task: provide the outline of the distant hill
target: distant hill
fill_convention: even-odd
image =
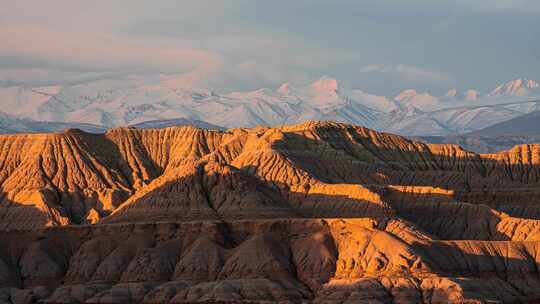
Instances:
[[[58,131],[66,129],[76,128],[91,133],[103,133],[107,130],[105,127],[86,123],[74,123],[52,122],[36,121],[24,118],[19,118],[0,112],[0,134],[17,133],[45,133]]]
[[[441,137],[436,136],[430,137],[419,137],[425,141],[431,143],[458,144],[467,149],[475,152],[486,153],[495,152],[509,149],[515,145],[531,143],[540,143],[540,111],[535,111],[528,114],[475,131],[466,134]]]
[[[21,133],[47,133],[60,131],[66,129],[79,129],[89,133],[105,133],[109,129],[103,126],[86,123],[53,122],[37,121],[25,118],[20,118],[0,112],[0,134]],[[174,126],[184,126],[188,125],[202,129],[225,130],[225,128],[202,121],[182,118],[179,119],[153,120],[130,125],[132,127],[141,129],[156,128],[164,128]]]
[[[147,121],[130,125],[132,127],[143,129],[154,128],[163,128],[175,126],[184,126],[189,125],[197,128],[204,129],[224,130],[225,128],[212,124],[199,120],[188,119],[184,118],[179,118],[177,119],[155,120]]]
[[[540,136],[540,111],[536,111],[525,115],[506,121],[490,126],[480,130],[474,131],[466,135],[485,137],[504,136],[508,135],[531,136]]]

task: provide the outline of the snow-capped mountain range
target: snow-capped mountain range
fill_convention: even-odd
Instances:
[[[362,125],[379,130],[413,136],[430,136],[463,133],[481,129],[494,124],[512,119],[540,109],[540,86],[535,80],[517,79],[495,87],[490,93],[482,94],[473,89],[462,91],[452,89],[442,96],[434,96],[429,93],[406,90],[394,97],[377,96],[355,89],[343,88],[336,79],[325,76],[312,83],[302,86],[295,86],[285,83],[277,88],[219,94],[207,89],[190,89],[174,87],[174,81],[147,81],[137,78],[130,79],[98,80],[82,84],[39,87],[9,86],[0,87],[0,102],[2,109],[8,116],[27,121],[54,122],[73,124],[87,124],[106,127],[134,125],[150,121],[183,119],[203,121],[213,125],[228,127],[252,127],[258,125],[273,125],[293,123],[309,120],[332,120]],[[0,117],[6,130],[18,130],[7,126],[7,120]]]

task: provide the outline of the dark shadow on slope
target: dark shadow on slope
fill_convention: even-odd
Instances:
[[[188,175],[175,178],[156,184],[151,184],[148,191],[132,198],[111,215],[103,219],[100,223],[171,221],[264,219],[275,218],[305,218],[338,217],[348,218],[363,217],[373,217],[380,218],[394,215],[390,207],[379,200],[372,200],[379,196],[360,186],[350,185],[342,191],[342,195],[309,192],[293,192],[284,185],[273,183],[266,183],[249,174],[244,170],[239,170],[229,166],[218,165],[227,169],[223,172],[215,171],[205,171],[205,167],[213,164],[199,163],[197,169]],[[339,190],[335,185],[324,185],[332,192]],[[346,190],[356,189],[359,194],[350,193]],[[365,199],[358,196],[365,195]]]
[[[24,189],[14,194],[18,195],[22,195],[21,201],[16,202],[8,199],[8,193],[0,193],[0,207],[5,210],[3,214],[0,214],[0,231],[4,230],[21,229],[33,229],[48,226],[58,226],[69,225],[90,224],[111,213],[111,207],[118,206],[128,197],[127,193],[118,189],[108,189],[108,195],[100,197],[96,192],[90,193],[81,191],[63,192],[57,189],[28,190]]]
[[[525,303],[539,299],[540,281],[538,260],[534,253],[539,243],[515,242],[437,242],[417,243],[404,247],[425,264],[418,269],[406,268],[387,271],[386,265],[392,263],[403,264],[410,256],[402,256],[401,245],[388,248],[384,255],[365,253],[370,256],[360,256],[363,246],[345,240],[359,232],[357,224],[341,224],[334,226],[325,220],[283,219],[247,221],[135,224],[50,228],[39,231],[19,232],[0,236],[0,258],[16,265],[22,282],[14,286],[28,288],[47,285],[51,290],[64,286],[106,284],[104,296],[113,285],[118,292],[112,292],[112,296],[128,296],[124,301],[139,303],[159,287],[173,284],[176,279],[179,290],[165,289],[160,295],[168,295],[167,303],[174,295],[202,290],[208,291],[191,300],[204,303],[219,302],[219,298],[204,300],[204,294],[224,295],[228,292],[245,302],[254,299],[263,286],[249,288],[250,284],[263,280],[272,285],[273,295],[294,286],[308,290],[300,299],[292,288],[279,299],[300,303],[306,300],[361,300],[374,299],[397,303],[411,298],[416,303],[429,302],[460,303],[460,287],[466,299],[497,300],[507,303]],[[215,260],[220,255],[208,254],[211,245],[223,253],[219,262]],[[102,290],[91,293],[89,289],[86,298],[98,296]],[[389,244],[375,243],[373,248],[386,248]],[[359,271],[348,271],[343,265],[354,267]],[[363,284],[352,284],[350,280],[363,280]],[[128,287],[140,292],[126,292]],[[221,289],[216,286],[227,286],[235,288]],[[3,281],[0,286],[13,286]],[[360,259],[366,259],[367,263],[360,263]],[[365,238],[361,233],[357,238]]]
[[[279,196],[275,189],[232,167],[215,164],[202,163],[187,163],[184,171],[178,172],[178,176],[172,175],[163,181],[157,181],[149,186],[138,195],[134,196],[110,216],[103,219],[100,223],[127,222],[182,221],[203,220],[236,219],[294,217],[295,213]]]
[[[71,224],[67,213],[61,206],[57,206],[53,204],[44,203],[40,197],[21,202],[16,202],[7,198],[7,194],[3,193],[0,193],[0,231],[21,230],[26,230],[39,229],[48,226],[57,226]]]
[[[40,201],[32,202],[15,202],[8,199],[6,194],[2,193],[0,197],[0,287],[8,287],[21,288],[25,286],[42,286],[48,289],[53,289],[59,286],[69,267],[69,260],[84,238],[74,237],[70,231],[57,228],[71,223],[67,213],[61,206],[50,205]]]
[[[540,299],[540,261],[537,257],[538,242],[499,242],[477,241],[434,241],[428,244],[424,243],[416,243],[412,245],[415,251],[429,261],[432,270],[439,276],[448,278],[453,282],[460,284],[465,294],[479,300],[488,301],[499,301],[503,303],[538,303]]]
[[[422,193],[422,190],[413,193],[410,188],[398,188],[386,187],[377,189],[373,187],[374,191],[380,193],[384,201],[390,204],[395,211],[397,216],[413,223],[427,232],[437,236],[439,239],[452,240],[454,239],[459,240],[469,239],[474,240],[509,240],[513,237],[497,230],[497,225],[504,217],[486,205],[465,203],[456,201],[453,197],[452,193],[436,193],[436,189],[426,189],[429,191],[434,191],[434,193]]]
[[[5,231],[0,234],[0,286],[21,288],[27,286],[42,286],[48,289],[53,289],[59,286],[70,265],[69,260],[72,255],[80,245],[82,239],[74,237],[69,231],[55,228],[42,228],[39,230],[17,230]]]
[[[81,138],[80,144],[86,152],[92,155],[113,172],[118,172],[125,179],[120,182],[124,182],[126,187],[133,188],[135,184],[134,178],[136,176],[140,180],[147,183],[162,174],[162,170],[151,158],[140,141],[139,137],[134,135],[130,138],[125,137],[116,139],[118,142],[113,141],[115,129],[111,133],[101,134],[92,134],[83,132],[75,129],[74,133]],[[125,150],[130,146],[133,150],[129,151],[125,154],[120,151],[119,145],[123,145]],[[142,174],[143,170],[151,175],[146,179]],[[131,163],[136,162],[130,166],[130,160],[126,159],[126,156],[132,156]],[[132,155],[127,155],[129,153]]]
[[[124,157],[124,153],[120,152],[119,145],[103,134],[91,134],[75,129],[64,130],[61,135],[63,141],[56,147],[50,147],[57,153],[70,153],[75,159],[75,168],[60,167],[56,164],[61,161],[54,158],[62,156],[51,153],[48,166],[55,170],[55,175],[48,176],[42,171],[43,179],[35,182],[50,185],[43,189],[23,188],[16,190],[20,192],[28,192],[26,196],[35,195],[34,200],[39,200],[54,217],[65,217],[62,221],[54,224],[85,224],[107,215],[129,197],[135,188],[141,187],[143,183],[153,179],[161,174],[157,167],[135,138],[131,157],[137,157],[137,163],[129,165],[129,160]],[[87,173],[95,176],[94,185],[87,181]],[[69,191],[60,190],[55,183],[63,183],[65,187],[69,187]],[[79,174],[72,176],[68,179],[67,174],[68,170],[76,170]],[[43,158],[39,156],[39,170],[43,171]],[[143,176],[142,171],[150,173],[149,177]],[[0,195],[1,200],[7,195]],[[82,186],[87,182],[91,185]],[[59,147],[65,143],[66,147]],[[94,217],[89,220],[88,215]]]
[[[323,136],[321,140],[314,140],[297,133],[284,133],[284,139],[276,142],[274,148],[291,160],[294,165],[320,180],[327,183],[351,183],[372,186],[398,185],[405,186],[426,186],[437,187],[454,191],[454,200],[476,204],[484,204],[512,215],[540,219],[540,165],[524,164],[509,164],[506,157],[501,161],[462,151],[463,157],[450,153],[446,155],[432,153],[426,145],[420,144],[413,146],[411,142],[401,137],[385,134],[381,135],[391,144],[383,146],[374,143],[372,138],[359,136],[354,127],[348,129],[338,129],[328,133],[318,132],[317,136]]]
[[[355,133],[355,129],[352,126],[350,130],[338,129],[337,134],[330,134],[318,141],[296,133],[284,133],[284,139],[276,142],[273,147],[285,155],[301,168],[326,182],[370,183],[381,183],[388,184],[430,186],[459,191],[470,190],[483,190],[489,186],[507,188],[517,185],[523,188],[524,184],[530,187],[540,187],[540,165],[516,164],[511,165],[505,162],[487,158],[471,152],[461,152],[467,157],[460,157],[455,154],[444,155],[432,153],[426,144],[418,143],[414,147],[411,142],[399,136],[381,133],[389,143],[384,145],[374,142],[370,137],[363,137]],[[328,164],[337,166],[336,168],[328,167]],[[343,167],[347,172],[339,172]],[[325,133],[319,131],[318,136]]]

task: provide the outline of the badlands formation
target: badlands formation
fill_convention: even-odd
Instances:
[[[540,299],[540,145],[523,145],[495,154],[475,154],[454,145],[430,145],[352,125],[329,122],[312,122],[296,125],[215,131],[184,127],[144,130],[128,128],[113,129],[102,135],[67,129],[63,133],[0,135],[0,303],[488,303],[538,303]]]

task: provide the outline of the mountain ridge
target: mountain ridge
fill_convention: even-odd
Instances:
[[[110,127],[139,124],[149,121],[180,119],[197,120],[223,127],[253,127],[259,125],[271,126],[290,123],[300,123],[307,120],[333,120],[363,125],[383,131],[388,131],[410,136],[435,135],[448,135],[473,131],[540,109],[532,103],[518,103],[524,99],[534,99],[540,96],[540,90],[533,86],[534,81],[514,80],[500,86],[514,89],[503,94],[483,95],[477,93],[460,96],[456,90],[454,97],[432,95],[428,93],[414,93],[411,89],[395,97],[402,100],[369,94],[359,90],[346,88],[333,78],[326,76],[304,86],[285,84],[276,89],[262,89],[244,92],[216,93],[207,89],[173,88],[167,81],[121,80],[104,80],[75,85],[31,88],[19,87],[0,88],[0,97],[6,105],[5,109],[15,117],[49,122],[88,123]],[[441,126],[435,133],[432,129],[429,133],[422,126],[426,120]],[[419,110],[418,115],[403,115],[411,105]],[[527,85],[527,92],[518,89]],[[475,100],[466,97],[476,96]]]

